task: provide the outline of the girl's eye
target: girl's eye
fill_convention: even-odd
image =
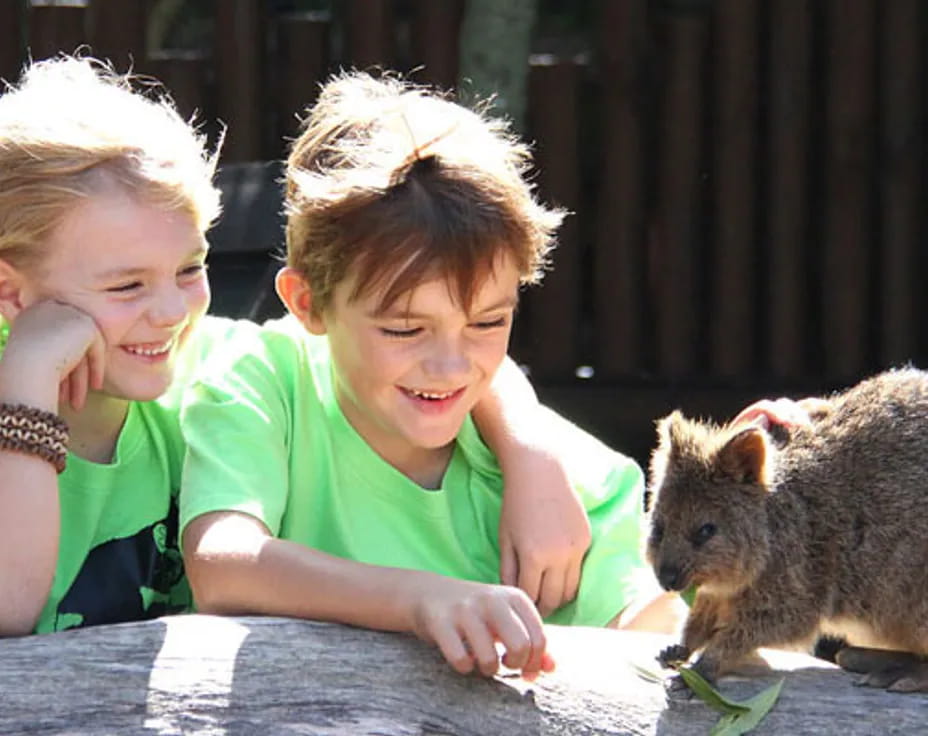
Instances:
[[[398,329],[382,327],[380,330],[383,334],[389,337],[404,338],[413,337],[421,332],[421,328]]]
[[[141,281],[136,281],[112,287],[106,289],[107,292],[116,293],[128,293],[140,289],[142,285]]]
[[[481,330],[504,327],[507,323],[507,317],[500,317],[494,320],[477,322],[471,325]]]

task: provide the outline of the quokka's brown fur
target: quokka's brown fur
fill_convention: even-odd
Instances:
[[[779,447],[764,430],[754,426],[718,426],[687,420],[677,411],[659,422],[659,445],[652,456],[649,560],[663,587],[674,591],[699,586],[680,644],[662,652],[662,660],[684,658],[702,649],[694,667],[709,680],[759,646],[810,646],[822,632],[844,636],[849,642],[928,655],[928,373],[906,369],[883,373],[829,399],[814,416],[812,427],[793,429]]]

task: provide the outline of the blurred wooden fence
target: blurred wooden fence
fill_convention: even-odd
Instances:
[[[638,426],[677,403],[718,415],[759,394],[835,387],[884,367],[911,361],[928,365],[924,243],[928,3],[910,0],[600,0],[583,47],[540,36],[528,64],[529,84],[528,137],[535,141],[542,196],[573,211],[544,287],[526,296],[512,348],[555,404],[581,406],[593,428],[621,441],[623,416]],[[217,280],[217,303],[223,311],[262,316],[272,313],[266,255],[280,243],[274,166],[235,163],[279,159],[285,137],[327,73],[342,66],[417,68],[416,79],[452,87],[457,75],[458,32],[464,0],[343,0],[333,14],[273,14],[262,0],[216,1],[212,50],[145,49],[148,0],[79,0],[61,4],[0,0],[0,77],[14,78],[28,45],[35,59],[88,42],[94,52],[160,77],[187,111],[197,108],[230,124],[222,173],[229,215],[215,232],[217,263],[229,252],[230,290]]]

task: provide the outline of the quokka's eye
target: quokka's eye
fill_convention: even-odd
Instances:
[[[703,545],[717,533],[717,527],[712,523],[705,523],[696,532],[693,537],[693,543],[696,547],[700,547]]]

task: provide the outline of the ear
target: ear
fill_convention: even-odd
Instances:
[[[22,272],[16,269],[7,261],[0,259],[0,316],[10,322],[27,306],[24,291],[26,280]]]
[[[313,307],[312,291],[304,276],[291,267],[286,266],[277,273],[275,280],[275,287],[279,297],[290,313],[300,321],[309,332],[318,335],[325,334],[326,328],[321,316]]]
[[[717,471],[725,478],[741,483],[757,484],[766,486],[767,482],[766,462],[767,456],[767,440],[766,433],[758,427],[750,426],[735,434],[722,448],[717,455]]]

